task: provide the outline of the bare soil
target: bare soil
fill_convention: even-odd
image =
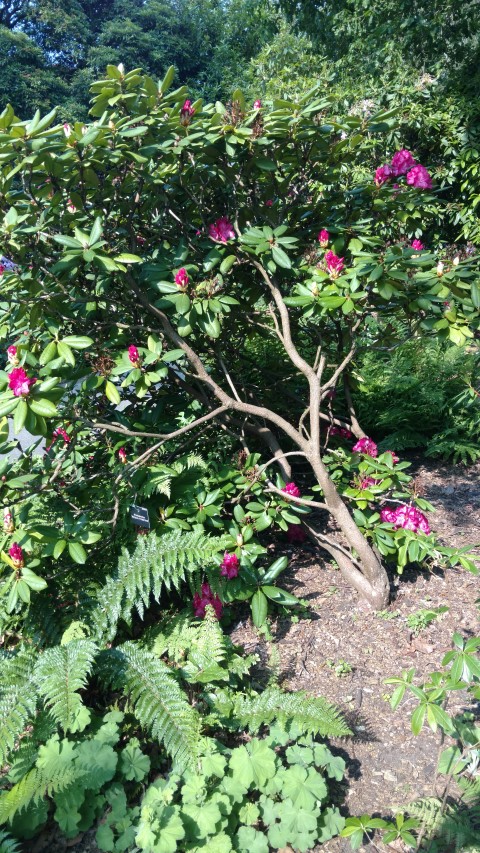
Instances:
[[[443,655],[451,646],[451,636],[455,630],[465,635],[478,635],[480,614],[474,600],[480,595],[480,579],[463,570],[452,569],[433,573],[406,571],[402,577],[392,579],[392,600],[387,611],[377,615],[368,610],[327,559],[320,558],[310,544],[291,547],[291,568],[285,585],[299,597],[308,600],[312,616],[297,621],[278,619],[272,629],[282,682],[291,689],[302,689],[326,698],[343,709],[353,733],[352,737],[332,741],[332,748],[347,761],[346,786],[339,792],[343,813],[354,815],[368,813],[387,817],[414,799],[435,794],[435,771],[440,739],[426,727],[417,738],[410,732],[410,711],[415,704],[409,699],[394,713],[387,702],[392,688],[384,683],[387,676],[400,674],[403,668],[415,667],[419,683],[440,666]],[[444,544],[459,546],[472,545],[480,560],[480,464],[467,469],[413,459],[413,469],[423,494],[438,509],[429,522]],[[249,652],[257,651],[264,660],[270,656],[270,647],[247,620],[237,623],[231,637]],[[417,636],[407,627],[407,616],[423,608],[435,608],[444,605],[450,609]],[[27,853],[60,853],[66,849],[65,843],[51,837],[30,846]],[[91,832],[67,846],[74,853],[99,853]],[[316,850],[320,853],[345,853],[351,849],[348,840],[334,839]]]

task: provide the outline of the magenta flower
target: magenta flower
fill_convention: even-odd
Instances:
[[[63,129],[64,133],[67,138],[71,135],[72,131],[72,129],[69,123],[64,123],[63,125]]]
[[[126,451],[124,447],[121,447],[118,451],[118,453],[119,459],[122,464],[126,464],[127,462],[127,456]]]
[[[359,488],[362,490],[366,490],[370,488],[371,486],[375,486],[379,484],[380,481],[376,479],[369,477],[364,477],[366,478],[362,478],[359,482]]]
[[[234,553],[230,554],[225,552],[223,560],[220,567],[221,571],[221,575],[226,577],[229,579],[233,578],[237,576],[239,572],[239,567],[240,565],[238,557]]]
[[[375,178],[374,178],[376,186],[380,186],[393,176],[393,172],[391,166],[387,164],[377,168],[375,174]]]
[[[0,276],[2,276],[5,271],[6,267],[2,264],[0,262]]]
[[[282,489],[281,491],[286,494],[292,497],[296,498],[300,498],[301,494],[300,490],[297,485],[293,482],[288,482]]]
[[[380,514],[381,522],[386,523],[395,523],[396,513],[395,509],[386,507],[381,510]]]
[[[352,439],[352,434],[350,430],[344,427],[339,427],[335,425],[330,428],[330,436],[338,436],[347,439]]]
[[[353,452],[364,453],[362,454],[368,455],[374,458],[378,456],[378,450],[377,446],[374,441],[370,438],[365,436],[357,441],[353,448],[352,447]]]
[[[140,355],[138,350],[136,346],[130,345],[128,348],[128,357],[133,366],[137,369],[140,365]]]
[[[432,189],[432,179],[429,173],[425,167],[419,164],[413,167],[407,174],[406,179],[407,184],[421,189]]]
[[[265,206],[270,207],[274,206],[273,205],[273,200],[271,199],[269,199],[265,201]]]
[[[175,276],[175,282],[177,286],[183,289],[188,286],[190,280],[185,268],[180,268]]]
[[[217,619],[221,618],[223,607],[218,595],[214,594],[207,582],[201,585],[201,593],[195,593],[193,597],[193,603],[194,615],[200,618],[204,618],[207,605],[211,605],[213,608],[216,615]]]
[[[425,249],[425,247],[421,242],[420,240],[416,239],[414,239],[411,244],[411,248],[416,250],[417,251],[421,251]]]
[[[302,525],[298,524],[289,524],[286,533],[287,538],[288,542],[292,544],[299,543],[303,543],[307,537],[306,533]]]
[[[254,109],[261,109],[262,107],[262,103],[260,99],[256,99],[258,100],[255,100],[253,105]]]
[[[410,506],[403,504],[394,509],[390,508],[385,508],[381,510],[381,521],[393,524],[396,529],[402,528],[416,533],[421,532],[427,535],[431,532],[428,521],[424,514],[419,511],[416,507]]]
[[[71,439],[64,428],[60,427],[56,429],[55,429],[53,433],[53,437],[56,439],[58,437],[62,437],[65,443],[70,443]]]
[[[317,238],[320,244],[321,249],[322,248],[326,248],[327,247],[329,242],[330,236],[329,232],[325,229],[322,229],[319,233]]]
[[[22,568],[24,565],[24,556],[22,548],[17,543],[13,543],[9,550],[9,554],[16,568]]]
[[[18,365],[19,361],[17,353],[18,353],[16,345],[12,345],[7,348],[7,356],[9,363],[15,366]]]
[[[335,255],[333,251],[331,250],[326,252],[325,257],[326,269],[332,279],[336,279],[341,273],[344,267],[344,259]]]
[[[407,173],[409,169],[415,166],[415,160],[412,154],[407,149],[402,149],[394,154],[391,165],[393,176],[397,177]]]
[[[10,373],[8,379],[9,388],[13,391],[14,396],[19,397],[28,396],[31,386],[37,381],[36,378],[29,378],[24,369],[16,366]]]
[[[68,199],[67,205],[67,209],[71,214],[75,213],[77,209],[71,199]]]
[[[209,226],[209,234],[210,238],[218,242],[226,243],[230,239],[235,239],[235,234],[231,222],[225,217],[221,217]]]

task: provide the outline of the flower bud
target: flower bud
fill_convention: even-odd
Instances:
[[[440,277],[443,275],[444,270],[444,266],[443,262],[439,261],[437,264],[436,271],[437,276]]]
[[[241,534],[238,534],[236,538],[236,542],[238,547],[240,547],[242,546],[244,542],[243,537]]]
[[[10,534],[14,532],[15,528],[13,517],[9,508],[5,507],[3,511],[3,529],[6,534]]]
[[[17,543],[13,543],[9,550],[9,555],[11,558],[15,568],[18,569],[23,568],[24,564],[24,557],[22,548]]]
[[[460,259],[458,255],[453,259],[453,266],[458,266],[460,262]]]

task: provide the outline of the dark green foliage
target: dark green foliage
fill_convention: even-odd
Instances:
[[[20,847],[18,842],[8,833],[3,830],[0,830],[0,853],[20,853]]]
[[[471,462],[480,457],[480,409],[475,387],[478,381],[478,357],[475,353],[426,341],[413,339],[390,351],[379,352],[367,351],[358,364],[358,378],[355,399],[360,421],[367,433],[379,439],[382,449],[394,448],[398,452],[411,448],[425,448],[427,455],[438,455],[453,458],[453,461]]]

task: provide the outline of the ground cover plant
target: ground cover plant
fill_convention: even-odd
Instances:
[[[475,568],[468,550],[438,543],[425,513],[432,508],[416,491],[393,446],[381,452],[358,419],[353,397],[357,350],[427,337],[461,347],[478,328],[477,258],[442,261],[405,231],[404,211],[422,213],[426,230],[436,211],[434,178],[413,153],[401,147],[373,171],[366,169],[372,142],[393,128],[395,109],[365,118],[332,113],[330,99],[314,90],[298,102],[248,103],[238,89],[228,104],[192,102],[184,88],[171,92],[173,68],[159,85],[139,71],[109,65],[106,78],[93,85],[92,123],[57,124],[54,113],[22,123],[8,106],[0,118],[0,209],[2,213],[1,330],[5,353],[0,399],[4,537],[0,615],[4,639],[0,744],[8,771],[0,801],[0,817],[16,836],[29,836],[45,823],[50,809],[62,830],[71,837],[109,811],[98,841],[108,851],[137,847],[153,851],[212,849],[211,828],[231,849],[267,851],[290,844],[300,851],[339,832],[344,820],[331,805],[324,777],[341,778],[343,765],[314,736],[347,735],[348,727],[336,709],[323,700],[256,681],[252,660],[231,644],[218,623],[248,605],[255,628],[264,629],[269,614],[302,605],[279,580],[288,563],[281,544],[308,536],[334,559],[342,575],[374,609],[389,603],[389,570],[402,572],[408,563]],[[38,436],[38,441],[12,461],[10,431]],[[138,783],[151,783],[140,806]],[[239,744],[247,728],[253,737]]]

